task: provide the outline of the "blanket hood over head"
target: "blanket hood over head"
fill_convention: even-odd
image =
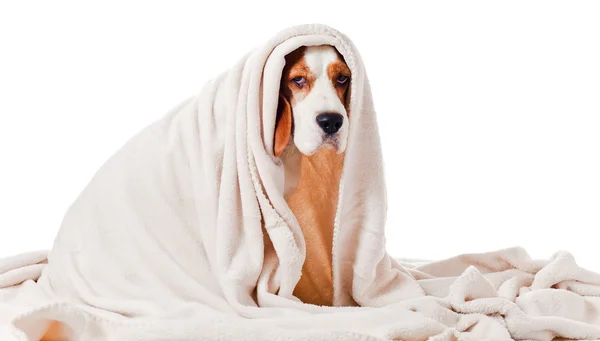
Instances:
[[[584,295],[600,295],[600,276],[577,267],[569,254],[560,253],[548,261],[532,261],[521,248],[477,255],[467,255],[419,266],[392,259],[385,250],[386,197],[381,148],[373,102],[363,61],[352,43],[344,34],[324,25],[304,25],[287,29],[247,55],[233,67],[206,84],[198,95],[185,101],[138,134],[104,164],[68,210],[51,251],[20,255],[0,262],[0,320],[5,334],[17,340],[39,340],[42,336],[78,340],[304,340],[425,340],[488,339],[492,340],[529,339],[550,340],[549,335],[577,338],[600,338],[600,302]],[[334,308],[304,304],[292,295],[300,278],[306,251],[302,231],[283,197],[284,175],[282,162],[272,152],[280,80],[286,55],[300,46],[332,45],[342,54],[351,72],[349,130],[334,230],[333,251]],[[552,305],[540,304],[540,298],[554,300]]]

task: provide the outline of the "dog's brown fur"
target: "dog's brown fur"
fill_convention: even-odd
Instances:
[[[311,156],[301,156],[300,164],[301,172],[298,187],[293,193],[286,198],[288,205],[296,217],[304,236],[306,245],[306,257],[302,271],[302,276],[294,291],[294,295],[304,302],[324,306],[333,306],[332,252],[334,221],[337,209],[339,185],[344,158],[344,154],[336,154],[334,150],[322,148]]]

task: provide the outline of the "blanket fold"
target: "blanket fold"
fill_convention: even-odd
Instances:
[[[186,100],[132,138],[101,167],[68,210],[51,250],[29,253],[0,260],[0,340],[234,340],[505,340],[600,339],[600,275],[578,267],[570,253],[559,252],[547,260],[532,260],[524,249],[516,248],[478,254],[467,254],[435,262],[412,262],[392,258],[387,252],[384,231],[387,207],[382,155],[375,111],[366,70],[355,46],[345,35],[325,25],[303,25],[285,29],[241,59],[237,64],[207,83],[198,95]],[[282,161],[272,153],[280,79],[286,55],[301,46],[331,44],[342,54],[351,71],[349,131],[334,228],[333,255],[334,308],[304,304],[292,294],[301,276],[306,249],[301,229],[283,197],[284,177]]]

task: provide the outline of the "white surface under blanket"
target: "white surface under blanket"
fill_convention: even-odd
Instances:
[[[239,63],[210,82],[198,93],[135,136],[103,165],[69,209],[51,250],[27,253],[0,260],[0,340],[175,340],[448,340],[509,340],[600,339],[600,275],[578,267],[571,255],[561,251],[548,260],[533,260],[520,248],[460,256],[432,263],[394,260],[386,251],[384,230],[387,206],[381,149],[374,106],[365,69],[356,48],[345,35],[324,25],[305,25],[286,29],[241,59]],[[334,231],[333,258],[334,308],[304,304],[292,295],[305,257],[305,243],[297,222],[283,198],[283,168],[280,160],[273,155],[273,136],[280,78],[286,54],[303,45],[333,44],[342,55],[351,71],[350,128]]]

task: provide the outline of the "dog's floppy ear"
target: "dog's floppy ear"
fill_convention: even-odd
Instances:
[[[276,120],[273,149],[274,147],[274,154],[277,158],[282,154],[285,148],[288,144],[291,137],[292,129],[292,115],[290,103],[288,101],[282,94],[280,94],[278,103]]]

